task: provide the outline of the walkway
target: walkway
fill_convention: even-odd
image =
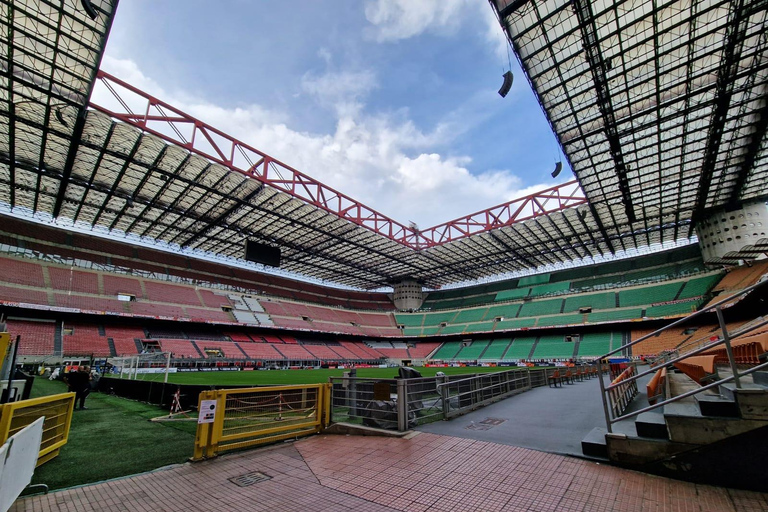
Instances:
[[[605,427],[605,418],[600,395],[599,383],[596,377],[555,388],[538,387],[448,421],[440,421],[416,427],[420,431],[523,447],[555,453],[582,456],[581,441],[594,427]],[[645,398],[645,385],[651,376],[641,378],[638,387],[639,393],[634,403],[647,405]],[[617,432],[635,433],[633,421],[614,427]],[[604,383],[609,384],[609,379],[606,375]]]
[[[768,494],[734,490],[682,482],[530,449],[418,432],[408,439],[318,435],[295,443],[224,456],[214,460],[180,466],[141,475],[19,500],[10,511],[44,512],[58,510],[73,512],[108,511],[220,511],[224,510],[277,511],[436,512],[459,511],[619,511],[768,512]],[[241,487],[229,479],[253,472],[261,472],[272,479]]]

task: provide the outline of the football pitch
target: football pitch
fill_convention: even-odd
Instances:
[[[219,371],[181,372],[168,374],[168,382],[178,384],[193,384],[212,385],[222,387],[229,385],[250,385],[257,386],[326,383],[330,377],[342,377],[346,369],[294,369],[290,370]],[[465,374],[472,374],[511,370],[516,367],[416,367],[423,377],[431,377],[440,371],[448,375]],[[357,368],[357,377],[383,379],[398,377],[398,367],[389,368]],[[137,374],[137,380],[163,381],[165,374]],[[120,376],[109,376],[114,379]]]

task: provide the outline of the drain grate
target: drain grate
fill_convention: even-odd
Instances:
[[[271,479],[272,477],[264,473],[256,471],[248,473],[235,477],[229,479],[231,482],[241,487],[245,487],[261,482],[266,481]]]
[[[505,422],[507,419],[493,418],[487,418],[477,423],[473,421],[464,429],[482,431],[486,431],[492,428]]]

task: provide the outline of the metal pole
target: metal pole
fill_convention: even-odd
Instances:
[[[13,347],[13,352],[11,357],[8,378],[8,383],[7,387],[3,392],[0,398],[0,403],[6,403],[10,400],[13,383],[16,371],[15,364],[16,366],[16,359],[20,342],[21,335],[17,335],[16,342]]]
[[[450,406],[449,402],[448,393],[449,391],[448,387],[449,377],[445,375],[440,377],[442,385],[439,388],[441,396],[443,415],[443,420],[447,420]]]
[[[605,387],[603,379],[602,368],[602,363],[599,359],[596,362],[598,370],[598,378],[600,386],[601,394],[607,430],[608,434],[612,432],[612,426],[609,409],[608,405],[605,391]]]
[[[402,432],[407,430],[408,419],[407,416],[408,411],[407,398],[407,389],[406,387],[407,383],[406,379],[397,379],[397,405],[398,431]]]
[[[168,379],[169,370],[170,364],[171,352],[168,352],[167,356],[165,374],[164,379],[164,383],[167,383]]]
[[[722,334],[729,362],[734,378],[734,383],[737,389],[741,389],[739,376],[730,341],[730,337],[726,326],[720,305],[715,308]]]

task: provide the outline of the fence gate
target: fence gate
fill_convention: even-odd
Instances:
[[[201,392],[199,399],[199,414],[193,461],[215,456],[220,453],[315,433],[328,426],[330,418],[330,384],[314,384],[310,385],[276,386],[241,389],[227,389]]]

